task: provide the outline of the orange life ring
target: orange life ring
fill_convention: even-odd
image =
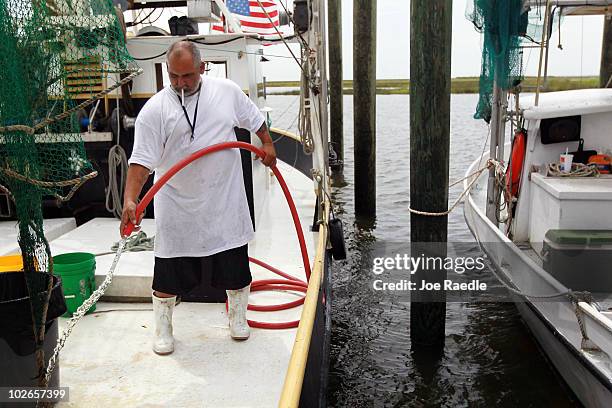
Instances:
[[[506,172],[506,191],[510,193],[512,197],[518,197],[520,183],[526,152],[526,143],[527,135],[525,130],[519,129],[515,134],[512,144],[509,167]]]

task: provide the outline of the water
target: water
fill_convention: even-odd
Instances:
[[[347,261],[335,261],[332,266],[332,336],[329,405],[335,407],[369,407],[474,406],[569,407],[578,405],[571,393],[547,361],[521,320],[513,303],[447,303],[445,348],[441,360],[411,351],[409,331],[409,305],[397,302],[383,294],[372,296],[372,275],[359,272],[361,256],[376,241],[410,241],[409,195],[409,95],[378,95],[377,101],[377,220],[372,228],[362,228],[355,223],[353,188],[353,120],[352,97],[344,97],[345,149],[345,168],[346,186],[334,189],[333,196],[337,212],[344,222],[348,253]],[[451,142],[450,175],[451,181],[462,177],[470,164],[483,150],[488,131],[484,122],[471,119],[477,100],[477,95],[453,95],[451,102]],[[276,110],[272,114],[273,126],[296,131],[297,96],[268,96],[268,105]],[[463,219],[463,212],[461,206],[449,215],[448,240],[452,242],[475,242]],[[454,202],[462,187],[451,189],[449,203]],[[490,285],[500,286],[490,275],[486,281]],[[474,243],[474,254],[478,255],[478,246]],[[412,176],[418,176],[417,168]]]

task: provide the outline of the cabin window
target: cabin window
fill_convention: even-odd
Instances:
[[[544,119],[541,122],[540,131],[541,129],[541,138],[542,144],[565,143],[563,142],[580,141],[581,121],[581,117],[579,114],[578,116],[574,116],[558,118]]]

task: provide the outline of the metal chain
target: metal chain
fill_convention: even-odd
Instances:
[[[106,276],[103,282],[81,306],[77,310],[68,322],[64,331],[59,339],[52,356],[49,360],[45,376],[45,384],[48,384],[56,364],[59,353],[63,348],[75,325],[98,300],[104,293],[112,281],[114,273],[120,257],[126,245],[127,237],[119,241],[117,252],[109,271]]]

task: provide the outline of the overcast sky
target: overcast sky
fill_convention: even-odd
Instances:
[[[549,75],[588,76],[599,75],[599,71],[603,24],[603,16],[566,17],[561,24],[561,42],[563,50],[558,49],[558,33],[553,34],[551,41]],[[409,78],[410,6],[410,0],[377,0],[377,78]],[[474,30],[472,23],[465,18],[466,3],[474,0],[453,0],[453,11],[452,76],[477,76],[480,72],[481,50],[481,35]],[[344,79],[352,79],[352,22],[353,0],[342,0],[343,67]],[[271,62],[264,64],[265,75],[270,80],[299,80],[299,72],[295,61],[285,58],[271,58]],[[537,75],[538,59],[538,49],[525,50],[526,68],[527,75]],[[290,56],[283,45],[265,47],[265,54]]]

